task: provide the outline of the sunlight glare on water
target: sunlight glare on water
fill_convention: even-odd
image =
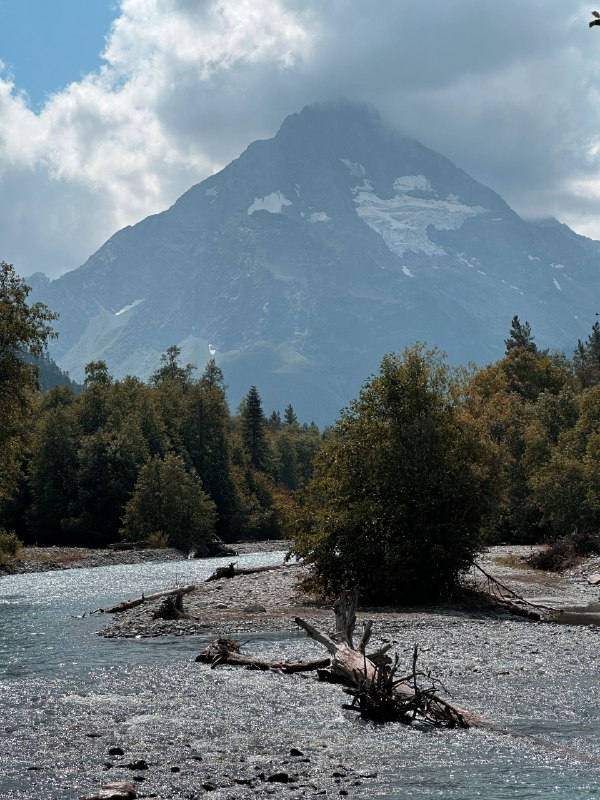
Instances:
[[[228,559],[137,565],[7,577],[0,580],[0,797],[21,800],[73,800],[106,780],[107,749],[118,743],[133,759],[144,758],[151,764],[144,787],[164,799],[189,796],[204,781],[223,773],[233,776],[266,769],[274,757],[284,765],[293,746],[308,754],[306,787],[318,772],[331,776],[335,770],[350,769],[366,776],[347,786],[351,796],[375,798],[431,798],[505,800],[551,797],[573,800],[600,796],[600,768],[534,745],[526,740],[487,731],[424,731],[393,725],[383,727],[363,722],[341,706],[346,699],[337,686],[316,683],[310,675],[288,676],[223,667],[213,671],[193,661],[210,637],[108,640],[93,634],[105,622],[101,616],[78,618],[82,613],[140,594],[202,580]],[[597,665],[598,635],[583,629],[449,618],[424,623],[418,634],[434,667],[436,659],[459,702],[523,734],[553,741],[600,758]],[[313,658],[323,651],[301,634],[254,634],[247,650],[263,657]],[[282,553],[240,558],[243,565],[282,562]],[[395,634],[408,651],[417,632],[400,630]],[[288,786],[272,786],[276,797],[295,797]],[[492,674],[492,651],[501,655],[503,670]],[[107,774],[111,780],[127,778],[115,765]],[[251,795],[222,791],[214,797],[247,797]]]

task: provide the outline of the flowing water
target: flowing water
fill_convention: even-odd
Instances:
[[[599,629],[484,619],[446,612],[395,625],[390,634],[401,653],[409,653],[417,639],[429,664],[452,689],[456,702],[499,722],[516,733],[567,747],[592,757],[589,762],[524,738],[485,731],[423,731],[395,725],[382,727],[362,722],[343,708],[340,687],[318,684],[310,676],[287,676],[225,668],[212,671],[193,660],[209,637],[108,640],[93,634],[104,622],[100,616],[78,618],[84,612],[137,595],[204,579],[227,559],[206,561],[157,563],[1,577],[0,582],[0,798],[24,800],[69,800],[91,792],[108,780],[137,779],[139,797],[192,798],[204,796],[203,782],[218,785],[214,798],[269,796],[292,798],[318,795],[382,798],[518,799],[549,797],[572,799],[600,797],[600,722],[598,676]],[[247,649],[253,653],[291,658],[315,657],[320,649],[298,633],[254,635]],[[286,785],[256,781],[256,774],[285,770],[297,780]],[[280,563],[281,553],[241,557],[241,565]],[[130,770],[125,765],[144,759],[148,770]],[[124,749],[124,757],[108,755],[114,745]],[[290,757],[291,748],[298,748],[305,757]]]

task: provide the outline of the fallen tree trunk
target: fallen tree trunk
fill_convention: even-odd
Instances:
[[[218,567],[212,575],[207,578],[205,582],[209,582],[217,580],[233,578],[237,576],[246,575],[281,569],[283,565],[264,566],[251,568],[240,568],[236,566],[237,562],[233,562],[224,567]]]
[[[133,600],[126,601],[109,608],[101,608],[89,613],[119,613],[138,606],[146,602],[155,600],[166,597],[190,593],[196,589],[196,585],[190,585],[174,589],[163,591],[149,595],[142,594],[142,596]]]
[[[261,659],[240,653],[239,644],[236,640],[225,638],[219,638],[210,644],[196,657],[195,661],[209,664],[212,670],[223,663],[246,667],[250,669],[279,671],[285,673],[292,673],[312,671],[324,668],[330,665],[330,658],[306,662],[287,662]]]
[[[435,680],[424,688],[417,681],[424,677],[431,681],[431,677],[417,671],[417,650],[415,646],[411,674],[398,678],[398,656],[392,661],[386,654],[390,646],[385,646],[369,656],[365,655],[373,623],[366,623],[357,649],[353,644],[353,634],[356,621],[357,595],[343,594],[335,605],[336,633],[331,636],[319,630],[309,622],[298,617],[294,620],[312,639],[325,646],[331,657],[315,661],[290,663],[257,658],[240,653],[238,642],[228,639],[217,639],[195,658],[196,662],[207,663],[213,668],[224,663],[242,666],[252,669],[273,670],[290,673],[316,670],[321,680],[343,683],[354,699],[349,708],[358,710],[363,718],[379,721],[397,721],[409,724],[417,719],[439,726],[467,728],[475,717],[453,706],[438,695]]]

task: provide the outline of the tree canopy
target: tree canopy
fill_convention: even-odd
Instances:
[[[13,266],[1,261],[0,269],[0,499],[8,499],[16,489],[19,464],[32,397],[36,387],[35,368],[25,360],[29,356],[39,357],[42,353],[48,338],[53,335],[51,323],[58,316],[52,313],[41,303],[28,304],[27,299],[31,290],[15,272]]]
[[[304,495],[304,503],[296,519],[296,551],[312,564],[317,577],[325,591],[338,591],[341,587],[356,586],[365,601],[392,603],[439,597],[450,592],[461,570],[468,566],[482,543],[482,528],[497,508],[500,491],[496,447],[474,418],[456,403],[458,388],[440,354],[421,345],[384,357],[379,374],[366,383],[358,399],[345,410],[316,458],[315,473]]]

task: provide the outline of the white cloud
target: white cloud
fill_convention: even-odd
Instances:
[[[168,206],[187,188],[224,165],[255,139],[273,135],[284,117],[310,102],[341,97],[372,102],[393,125],[446,154],[473,175],[499,191],[521,213],[538,216],[551,214],[600,239],[600,30],[587,28],[590,7],[558,0],[505,0],[497,4],[457,0],[433,0],[425,6],[406,0],[378,0],[377,7],[354,0],[136,0],[121,0],[120,11],[107,40],[102,69],[56,93],[37,114],[5,75],[0,84],[0,257],[14,262],[23,275],[40,268],[52,274],[77,266],[117,229]]]

